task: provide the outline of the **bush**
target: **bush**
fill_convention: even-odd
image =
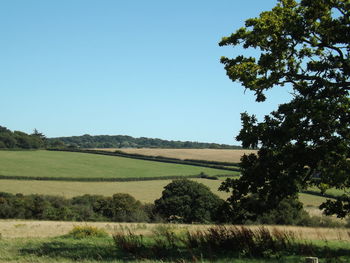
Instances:
[[[251,194],[240,199],[239,202],[228,202],[222,207],[226,210],[221,212],[227,221],[236,224],[266,224],[289,225],[308,225],[310,217],[303,207],[302,203],[296,198],[286,198],[281,201],[275,207],[271,207],[268,201],[263,199],[257,194]]]
[[[289,225],[307,225],[307,222],[309,222],[310,218],[309,214],[302,208],[302,203],[296,199],[289,198],[291,199],[283,199],[276,208],[268,212],[257,216],[257,223],[266,224]]]
[[[103,229],[91,226],[74,226],[72,230],[66,235],[64,236],[66,237],[78,239],[88,238],[95,237],[101,238],[102,237],[106,237],[108,236],[107,232]]]

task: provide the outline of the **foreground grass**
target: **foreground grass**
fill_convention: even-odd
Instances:
[[[0,151],[0,175],[9,176],[44,177],[75,178],[129,178],[175,176],[191,175],[195,175],[203,172],[208,175],[229,174],[234,174],[235,172],[214,169],[194,166],[147,161],[120,157],[80,153],[64,152],[57,152],[40,150],[38,151]]]
[[[109,262],[113,263],[126,262],[171,262],[173,261],[157,260],[144,260],[130,257],[122,253],[115,248],[112,238],[94,238],[79,240],[60,238],[43,238],[41,239],[12,239],[0,240],[0,262],[16,262],[20,263],[29,262],[47,263],[56,262],[68,263],[73,262],[91,263],[96,262]],[[245,260],[233,261],[235,262],[250,263],[267,262],[271,263],[280,261],[276,261],[256,260],[253,259],[249,260]],[[233,259],[226,258],[215,262],[232,262]],[[297,262],[299,261],[284,261],[286,262]],[[203,262],[213,262],[211,261],[200,261]],[[178,260],[177,262],[187,262]]]
[[[126,252],[116,247],[112,237],[76,239],[72,238],[55,237],[53,238],[11,238],[13,239],[4,238],[0,240],[0,262],[36,262],[40,263],[53,262],[61,262],[65,263],[72,262],[154,262],[219,262],[254,263],[297,263],[304,262],[305,256],[315,256],[315,252],[320,259],[320,263],[328,263],[332,262],[343,263],[350,261],[350,246],[348,242],[334,241],[317,241],[312,243],[313,251],[302,251],[301,255],[277,254],[272,254],[265,258],[252,258],[248,256],[239,256],[234,254],[210,251],[206,251],[205,254],[197,254],[180,247],[174,250],[170,249],[167,253],[162,255],[155,251],[154,257],[148,257],[148,260],[135,254]],[[154,242],[151,237],[142,240],[146,245],[150,242]]]

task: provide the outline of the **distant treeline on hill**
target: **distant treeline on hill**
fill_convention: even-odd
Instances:
[[[61,141],[66,145],[74,147],[89,148],[193,148],[200,149],[204,148],[221,149],[240,149],[240,146],[235,146],[223,144],[211,143],[206,143],[186,141],[173,141],[165,140],[154,138],[147,138],[143,137],[137,138],[125,135],[101,135],[93,136],[86,134],[81,136],[64,137],[52,138],[47,140],[52,141]]]
[[[0,127],[0,149],[35,149],[42,148],[46,147],[46,140],[45,136],[41,133],[39,133],[35,128],[33,133],[31,134],[30,135],[20,131],[13,131],[13,132],[5,127],[1,126]]]

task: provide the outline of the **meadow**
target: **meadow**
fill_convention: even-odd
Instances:
[[[71,178],[75,179],[84,178],[139,178],[173,176],[197,175],[203,172],[208,175],[229,174],[234,174],[234,172],[202,167],[186,165],[156,162],[119,157],[83,153],[59,152],[39,150],[40,151],[0,151],[0,176],[42,177],[55,178]]]

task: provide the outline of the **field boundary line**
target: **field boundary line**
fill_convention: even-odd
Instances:
[[[164,180],[188,179],[201,179],[216,180],[220,177],[235,177],[238,175],[227,174],[211,176],[204,176],[200,174],[195,175],[182,175],[172,176],[150,177],[133,177],[125,178],[117,177],[113,178],[101,177],[80,178],[66,177],[43,177],[37,176],[39,177],[33,176],[18,176],[0,175],[0,180],[19,180],[32,181],[30,180],[37,181],[56,181],[79,182],[124,182],[141,181]]]

